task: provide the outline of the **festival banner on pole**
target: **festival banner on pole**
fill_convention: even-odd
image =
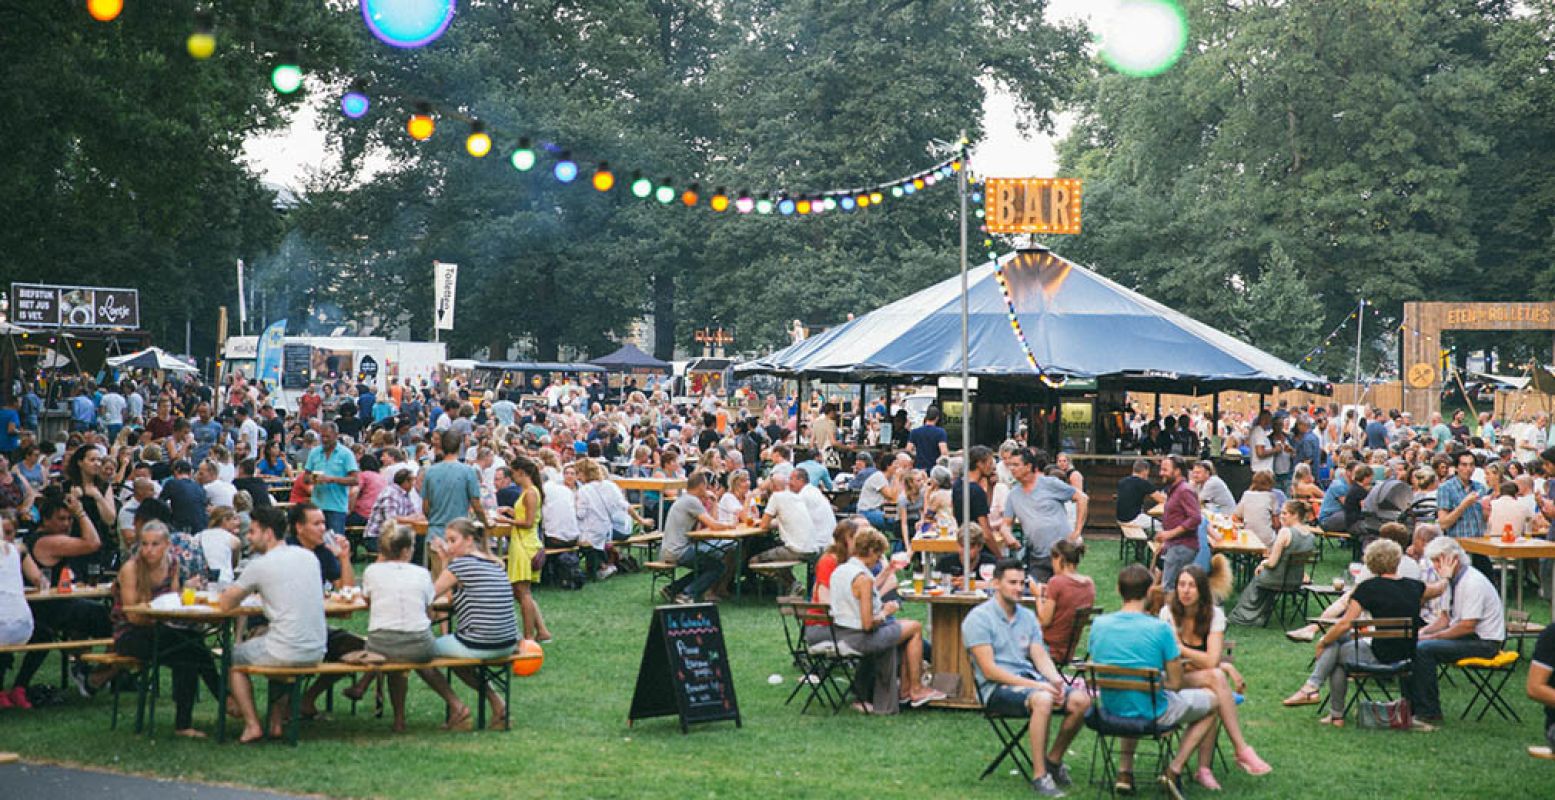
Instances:
[[[439,330],[452,330],[454,326],[454,309],[457,275],[457,265],[438,262],[434,262],[435,318],[435,328]]]
[[[281,388],[286,320],[283,319],[268,326],[260,337],[257,348],[255,367],[256,377],[272,396],[278,394]]]

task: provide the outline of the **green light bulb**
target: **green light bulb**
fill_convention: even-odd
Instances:
[[[631,188],[632,194],[638,198],[646,198],[653,193],[653,186],[651,180],[644,178],[639,178],[632,183]]]
[[[282,94],[291,94],[295,92],[301,87],[303,80],[303,73],[301,68],[294,64],[281,64],[276,66],[272,72],[272,84],[276,91]]]

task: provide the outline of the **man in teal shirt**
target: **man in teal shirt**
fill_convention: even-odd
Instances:
[[[323,423],[318,429],[321,445],[310,450],[304,465],[304,470],[314,475],[313,503],[324,513],[326,528],[344,536],[348,507],[348,487],[358,485],[358,463],[349,448],[338,446],[339,432],[334,423]]]
[[[1117,585],[1122,604],[1121,610],[1093,620],[1088,647],[1092,663],[1117,667],[1154,669],[1161,672],[1161,688],[1153,698],[1148,692],[1102,689],[1097,708],[1105,717],[1155,722],[1159,728],[1182,724],[1186,729],[1170,763],[1161,776],[1162,789],[1171,797],[1182,798],[1181,775],[1187,761],[1216,722],[1216,695],[1207,689],[1183,688],[1181,652],[1171,625],[1145,612],[1145,600],[1153,579],[1148,569],[1135,563],[1121,570]],[[1131,789],[1133,752],[1137,740],[1126,739],[1119,761],[1119,785],[1127,781]]]
[[[440,460],[423,471],[421,488],[423,511],[428,521],[426,537],[418,537],[417,546],[418,562],[426,538],[441,539],[447,523],[467,515],[472,516],[482,524],[486,524],[486,516],[481,500],[480,480],[476,468],[458,461],[463,438],[452,430],[445,430],[439,435]]]
[[[1439,453],[1445,452],[1447,445],[1453,438],[1451,430],[1444,422],[1442,416],[1439,412],[1433,412],[1430,418],[1431,422],[1430,433],[1434,441],[1434,452]]]

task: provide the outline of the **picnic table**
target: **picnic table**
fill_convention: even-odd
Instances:
[[[1234,539],[1228,540],[1211,532],[1208,538],[1212,553],[1222,553],[1228,556],[1232,564],[1235,587],[1238,592],[1253,579],[1257,565],[1267,555],[1268,547],[1259,539],[1244,528],[1238,528]]]
[[[1508,562],[1512,565],[1518,589],[1518,610],[1523,609],[1522,560],[1531,559],[1555,558],[1555,543],[1545,539],[1520,538],[1512,542],[1504,542],[1497,536],[1462,538],[1457,540],[1466,552]],[[1507,610],[1507,580],[1501,580],[1500,591],[1503,610]],[[1552,598],[1552,619],[1555,619],[1555,598]]]
[[[112,597],[112,584],[102,584],[95,586],[78,586],[67,592],[62,592],[56,587],[52,587],[46,590],[24,590],[24,596],[29,603],[74,599],[106,599]]]
[[[960,677],[954,692],[944,685],[936,686],[947,694],[946,699],[929,702],[933,707],[959,709],[979,709],[983,706],[977,697],[971,659],[961,637],[962,624],[971,610],[988,599],[982,591],[932,593],[938,590],[929,590],[921,594],[913,592],[911,587],[905,587],[898,590],[904,602],[927,604],[929,610],[929,637],[932,642],[932,668],[935,675],[955,675]],[[1024,596],[1020,602],[1035,610],[1036,597]]]
[[[227,719],[226,704],[229,691],[228,674],[232,667],[233,633],[236,622],[240,619],[262,615],[262,605],[242,605],[227,611],[208,603],[198,602],[194,605],[158,608],[149,603],[138,604],[125,609],[128,614],[137,614],[152,621],[153,631],[152,659],[147,666],[154,680],[161,666],[160,635],[164,626],[174,624],[208,623],[214,626],[219,648],[219,687],[217,699],[217,741],[222,742],[225,736]],[[328,600],[324,603],[326,617],[343,618],[368,609],[366,601],[346,602]],[[151,692],[146,704],[147,716],[145,729],[148,736],[155,735],[155,692]]]
[[[702,529],[687,532],[687,538],[696,541],[733,541],[736,545],[736,560],[734,582],[736,598],[742,595],[742,584],[749,555],[746,551],[747,544],[750,540],[767,535],[769,531],[759,527],[747,525],[739,525],[735,528],[722,530]]]
[[[659,504],[656,530],[663,531],[667,503],[663,502],[663,494],[670,491],[676,491],[684,488],[686,484],[686,478],[620,477],[609,478],[623,491],[656,491],[661,493],[661,500]]]

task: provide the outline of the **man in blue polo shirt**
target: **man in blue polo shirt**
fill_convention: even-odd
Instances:
[[[1091,700],[1085,691],[1072,691],[1056,668],[1046,649],[1035,612],[1019,603],[1025,584],[1025,570],[1021,560],[1007,557],[994,566],[995,596],[971,611],[962,623],[962,636],[971,656],[979,698],[988,709],[1010,716],[1030,716],[1028,732],[1033,763],[1032,789],[1042,796],[1060,797],[1071,781],[1062,757],[1080,729]],[[1050,719],[1055,709],[1066,715],[1050,748],[1045,747]]]
[[[1091,661],[1100,665],[1160,671],[1162,689],[1153,697],[1142,691],[1101,689],[1099,708],[1108,716],[1140,720],[1153,720],[1157,726],[1185,725],[1185,730],[1169,765],[1162,771],[1161,784],[1167,795],[1182,800],[1181,774],[1189,757],[1216,722],[1216,695],[1207,689],[1184,688],[1180,648],[1171,625],[1144,611],[1147,594],[1154,579],[1144,565],[1131,564],[1120,572],[1116,586],[1123,604],[1120,611],[1093,620],[1088,647]],[[1118,789],[1133,789],[1132,766],[1135,740],[1126,740],[1119,761]]]
[[[348,509],[348,487],[357,485],[359,468],[355,457],[349,448],[338,446],[339,432],[334,423],[322,423],[318,429],[321,445],[310,450],[304,465],[304,470],[314,475],[313,503],[323,512],[326,528],[344,536]]]

